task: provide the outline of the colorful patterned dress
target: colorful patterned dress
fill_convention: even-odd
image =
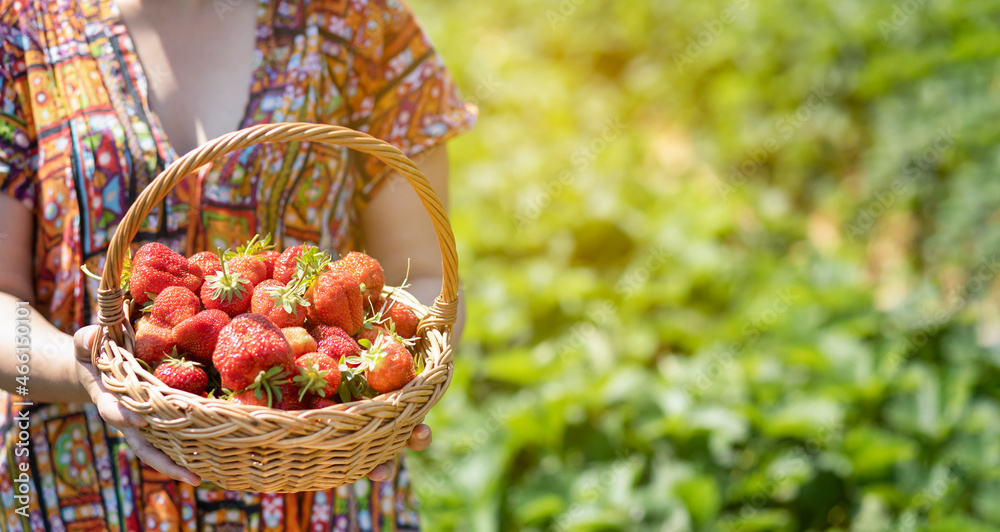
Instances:
[[[110,235],[142,188],[176,157],[148,100],[148,84],[114,0],[0,0],[0,179],[2,190],[33,211],[35,222],[35,309],[68,334],[93,321],[97,283],[81,274],[80,265],[100,272]],[[90,531],[95,530],[246,530],[251,531],[406,530],[418,528],[414,497],[405,469],[391,483],[361,482],[336,490],[288,495],[229,492],[206,485],[196,488],[166,478],[138,462],[116,430],[105,425],[93,405],[48,404],[19,408],[17,397],[0,392],[0,420],[3,442],[0,458],[0,530]],[[450,76],[406,5],[397,0],[260,0],[251,95],[241,127],[270,122],[301,121],[347,125],[389,141],[412,156],[472,127],[475,110],[463,103]],[[315,143],[254,146],[216,162],[208,171],[187,177],[147,219],[135,243],[157,240],[185,253],[230,246],[258,232],[273,232],[282,247],[309,241],[339,253],[360,246],[359,212],[387,178],[385,166],[352,152]],[[26,416],[31,422],[27,435],[16,428]],[[27,454],[15,444],[22,438],[30,443]],[[15,496],[27,490],[28,504]],[[30,482],[17,482],[24,469]]]

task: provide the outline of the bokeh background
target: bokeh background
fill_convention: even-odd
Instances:
[[[409,456],[427,530],[707,530],[980,531],[1000,529],[1000,255],[1000,180],[997,175],[1000,95],[1000,4],[990,1],[634,0],[410,0],[480,117],[477,129],[452,143],[453,212],[469,319],[450,391],[428,419],[436,433],[433,447]]]

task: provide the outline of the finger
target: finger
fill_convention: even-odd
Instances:
[[[109,424],[119,429],[134,428],[140,427],[147,424],[146,420],[140,415],[127,409],[115,396],[107,392],[100,392],[96,402],[101,417]]]
[[[202,481],[197,475],[178,465],[167,455],[153,446],[137,429],[126,429],[122,431],[128,444],[135,454],[142,462],[163,474],[168,476],[178,481],[185,482],[197,487]]]
[[[91,354],[91,349],[100,327],[96,325],[91,325],[79,329],[74,335],[74,345],[77,359],[84,359],[90,362]]]
[[[432,435],[430,427],[424,424],[420,424],[413,430],[407,444],[407,448],[417,451],[422,451],[428,448],[432,441]]]
[[[373,481],[383,482],[392,479],[396,472],[396,460],[394,459],[378,466],[369,473],[368,478]]]

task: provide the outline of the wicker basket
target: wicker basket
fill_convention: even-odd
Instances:
[[[452,373],[451,329],[456,317],[458,277],[454,238],[445,210],[424,175],[402,152],[387,143],[360,132],[337,126],[297,123],[258,125],[219,137],[178,159],[146,187],[126,214],[110,244],[100,286],[99,311],[102,328],[91,357],[106,387],[130,410],[141,415],[149,424],[141,429],[148,440],[182,466],[225,489],[276,493],[321,490],[351,483],[368,474],[377,465],[391,459],[404,447],[410,433],[447,389]],[[435,227],[443,264],[443,288],[432,306],[427,308],[399,289],[391,295],[416,310],[419,318],[417,350],[426,362],[424,371],[400,390],[369,399],[319,409],[294,412],[234,404],[223,400],[203,398],[166,386],[138,364],[133,356],[135,337],[129,319],[132,303],[118,288],[125,255],[143,219],[183,177],[199,167],[226,154],[263,142],[307,141],[338,145],[376,157],[406,178],[418,194]]]

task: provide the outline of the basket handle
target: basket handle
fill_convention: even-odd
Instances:
[[[419,331],[431,328],[442,330],[450,328],[456,320],[458,279],[457,256],[454,237],[446,211],[426,177],[406,155],[391,144],[364,133],[340,126],[306,123],[278,123],[256,125],[221,136],[195,149],[174,161],[145,188],[125,215],[109,244],[98,297],[100,323],[107,327],[110,338],[120,345],[124,339],[124,329],[120,326],[126,319],[123,295],[120,289],[120,277],[126,253],[142,222],[176,185],[192,171],[229,153],[254,145],[267,142],[308,141],[346,147],[375,157],[406,178],[418,195],[434,226],[441,253],[443,281],[440,295],[436,298],[428,316],[421,321]]]

